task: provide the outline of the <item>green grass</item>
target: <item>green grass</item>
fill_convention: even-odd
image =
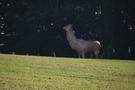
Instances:
[[[0,54],[0,90],[135,90],[135,61],[131,61],[125,60],[124,61],[118,60],[109,60],[88,59],[84,59],[64,58],[46,57],[26,56],[8,55],[4,55]]]

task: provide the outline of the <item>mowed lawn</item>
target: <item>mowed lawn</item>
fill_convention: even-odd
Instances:
[[[64,58],[46,57],[28,56],[6,55],[0,54],[0,90],[135,90],[135,61],[125,60],[124,61],[120,60],[109,60],[93,59],[84,59]]]

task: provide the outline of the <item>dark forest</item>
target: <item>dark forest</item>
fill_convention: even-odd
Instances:
[[[126,59],[135,59],[135,0],[1,0],[0,3],[0,53],[10,54],[27,55],[47,56],[70,57],[77,57],[76,52],[71,49],[67,41],[65,31],[61,28],[68,23],[73,24],[76,35],[78,38],[82,38],[86,40],[99,40],[102,46],[100,54],[100,58]]]

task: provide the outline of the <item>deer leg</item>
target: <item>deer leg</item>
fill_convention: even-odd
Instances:
[[[85,53],[81,52],[78,52],[78,57],[81,58],[85,58]]]
[[[85,58],[85,53],[83,51],[81,54],[82,58]]]
[[[99,52],[97,49],[94,53],[95,57],[98,58]]]
[[[78,54],[78,58],[81,58],[81,54],[79,52]]]
[[[91,58],[93,58],[93,53],[90,53],[89,56]]]

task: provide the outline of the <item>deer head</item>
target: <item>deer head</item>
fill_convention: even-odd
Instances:
[[[71,24],[69,24],[65,26],[62,28],[66,31],[73,30],[73,25]]]

